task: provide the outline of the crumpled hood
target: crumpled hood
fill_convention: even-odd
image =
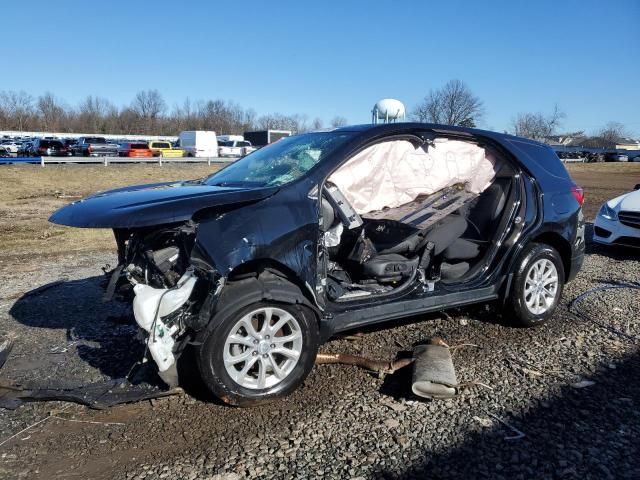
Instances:
[[[212,186],[195,182],[166,182],[131,186],[98,193],[63,207],[52,214],[48,221],[58,224],[76,227],[101,228],[129,228],[150,226],[189,220],[199,209],[261,200],[277,192],[277,187],[261,188],[237,188]]]

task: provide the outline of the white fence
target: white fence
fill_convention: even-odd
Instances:
[[[227,164],[236,161],[237,157],[226,158],[218,157],[124,157],[112,157],[108,156],[100,157],[83,157],[68,156],[64,157],[40,157],[40,163],[43,168],[48,164],[63,164],[67,163],[82,164],[102,164],[105,166],[112,164],[121,164],[125,163],[136,164],[157,164],[162,165],[166,163],[207,163],[208,165],[215,164]]]

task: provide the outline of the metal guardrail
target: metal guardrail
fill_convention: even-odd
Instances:
[[[0,164],[40,164],[43,168],[48,164],[101,164],[105,166],[112,164],[157,164],[162,165],[166,163],[207,163],[208,165],[215,164],[226,164],[231,163],[239,158],[233,157],[150,157],[83,157],[68,156],[64,157],[14,157],[0,158]]]

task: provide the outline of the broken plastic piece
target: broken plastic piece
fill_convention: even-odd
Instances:
[[[14,341],[16,337],[15,333],[11,333],[4,335],[0,336],[0,369],[4,365],[13,347]]]
[[[48,386],[44,388],[33,385],[24,385],[12,384],[0,380],[0,408],[14,409],[28,401],[51,401],[55,400],[79,403],[95,409],[104,409],[116,405],[183,393],[182,388],[164,389],[147,383],[133,384],[124,379],[115,379],[72,387],[62,387]]]
[[[134,287],[135,297],[133,307],[135,318],[140,327],[149,332],[147,343],[150,352],[161,373],[167,370],[175,363],[173,348],[175,342],[174,335],[179,332],[179,324],[169,325],[163,321],[163,318],[179,309],[189,298],[197,280],[191,271],[187,271],[173,289],[158,289],[147,285],[139,284]]]

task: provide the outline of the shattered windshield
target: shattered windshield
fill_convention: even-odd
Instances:
[[[237,161],[220,171],[206,178],[203,183],[214,186],[245,187],[280,186],[298,179],[349,138],[351,134],[331,132],[322,132],[298,135],[284,138],[274,143],[260,149]]]

